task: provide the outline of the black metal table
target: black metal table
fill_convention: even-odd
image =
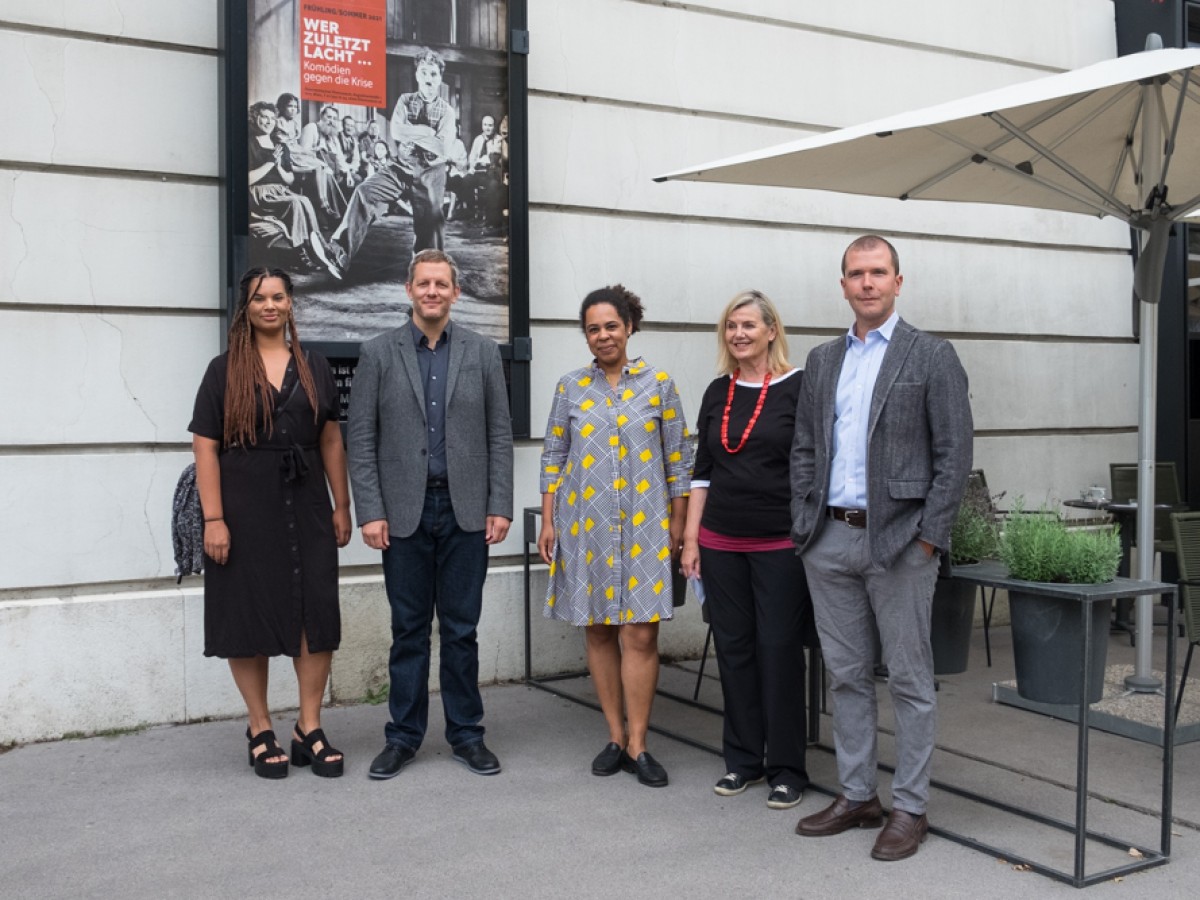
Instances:
[[[1071,823],[1012,806],[997,800],[933,781],[938,788],[1075,834],[1074,871],[1066,872],[1029,859],[1024,859],[966,836],[931,827],[931,831],[963,845],[1005,857],[1049,877],[1080,887],[1087,886],[1165,863],[1170,853],[1174,734],[1173,699],[1175,684],[1175,655],[1174,626],[1176,585],[1123,578],[1102,585],[1076,585],[1027,582],[1011,578],[1005,566],[994,561],[967,567],[953,567],[953,577],[981,586],[1017,591],[1078,602],[1082,621],[1080,694],[1078,706],[1078,720],[1075,822]],[[1088,661],[1093,640],[1091,608],[1095,602],[1138,597],[1145,595],[1169,595],[1167,656],[1164,701],[1161,831],[1159,851],[1152,850],[1087,829],[1089,708],[1086,693]],[[1086,842],[1089,838],[1121,850],[1136,848],[1143,856],[1124,865],[1087,875],[1085,864]]]
[[[1168,640],[1165,696],[1160,850],[1152,850],[1087,829],[1087,778],[1089,722],[1086,694],[1081,691],[1078,722],[1075,822],[1064,821],[936,780],[930,783],[938,789],[1075,835],[1074,872],[1063,871],[936,825],[930,825],[930,832],[961,845],[1026,866],[1032,871],[1079,888],[1166,863],[1169,859],[1174,737],[1173,701],[1175,682],[1175,641]],[[1011,579],[1002,564],[987,562],[952,569],[952,576],[984,588],[1015,589],[1079,601],[1083,625],[1081,665],[1085,667],[1092,641],[1090,608],[1093,602],[1152,594],[1176,594],[1175,585],[1119,578],[1105,585],[1069,585],[1039,584]],[[599,705],[555,686],[554,682],[583,676],[585,672],[545,677],[533,676],[531,572],[539,529],[540,507],[525,507],[523,521],[526,550],[524,564],[525,633],[525,683],[600,712]],[[1123,851],[1135,848],[1143,858],[1087,876],[1086,872],[1086,842],[1088,838]],[[833,749],[819,743],[819,709],[823,708],[823,673],[819,651],[810,655],[809,678],[809,740],[830,753]],[[651,731],[694,747],[719,754],[719,750],[687,736],[651,725]],[[722,716],[723,710],[676,694],[659,691],[670,699]],[[1173,633],[1175,602],[1169,603],[1169,633]],[[815,783],[812,788],[830,794]]]

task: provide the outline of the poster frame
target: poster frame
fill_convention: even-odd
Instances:
[[[529,304],[528,127],[528,66],[529,41],[527,0],[507,0],[507,75],[509,128],[508,241],[508,274],[509,341],[499,344],[509,384],[512,427],[516,438],[530,438],[530,368],[532,357]],[[218,0],[218,80],[220,171],[220,201],[219,205],[221,288],[219,325],[221,349],[225,350],[230,312],[236,300],[238,281],[249,259],[249,201],[247,145],[250,137],[246,113],[250,103],[248,87],[249,56],[248,0]],[[359,342],[308,341],[304,342],[332,360],[358,360]]]

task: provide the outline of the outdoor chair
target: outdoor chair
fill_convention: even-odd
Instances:
[[[1177,722],[1194,649],[1200,641],[1200,512],[1171,513],[1170,515],[1180,575],[1179,587],[1184,616],[1184,631],[1189,644],[1179,688],[1174,714]],[[1172,634],[1168,639],[1175,639]]]
[[[1161,558],[1161,576],[1164,581],[1175,581],[1180,577],[1176,557],[1176,545],[1172,529],[1170,509],[1156,509],[1154,516],[1154,551]],[[1168,504],[1182,511],[1183,505],[1175,463],[1171,461],[1160,461],[1155,464],[1155,504]],[[1136,463],[1110,463],[1110,479],[1113,502],[1126,503],[1137,500],[1138,467]],[[1132,610],[1132,601],[1118,601],[1114,611],[1118,622],[1129,622]],[[1135,634],[1131,631],[1130,636],[1131,644],[1135,642]],[[1135,544],[1137,536],[1131,525],[1132,536]]]
[[[1133,463],[1109,463],[1112,495],[1113,502],[1126,503],[1137,500],[1138,466]],[[1175,463],[1168,461],[1155,463],[1155,503],[1177,506],[1182,503]],[[1170,517],[1170,510],[1156,510],[1154,520],[1154,548],[1156,553],[1172,555],[1175,551],[1175,544]]]

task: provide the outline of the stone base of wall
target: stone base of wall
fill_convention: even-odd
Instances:
[[[245,711],[224,660],[203,657],[202,587],[200,578],[189,578],[182,587],[66,597],[0,601],[0,745],[135,728],[145,725],[237,716]],[[328,698],[335,703],[358,703],[386,682],[391,622],[380,573],[343,578],[341,585],[343,640],[334,660]],[[479,633],[481,684],[522,679],[525,675],[523,569],[517,566],[493,568],[488,576]],[[546,575],[543,569],[533,572],[532,634],[534,675],[549,675],[585,669],[582,630],[544,619],[541,614]],[[692,597],[671,623],[664,623],[660,635],[660,652],[668,658],[696,657],[702,651],[706,629]],[[292,709],[298,704],[290,660],[272,659],[270,701],[274,709]],[[432,639],[431,689],[438,689],[436,621]]]

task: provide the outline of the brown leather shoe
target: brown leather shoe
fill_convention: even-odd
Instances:
[[[876,840],[871,855],[874,859],[885,861],[897,861],[916,855],[920,844],[925,840],[928,830],[927,818],[925,814],[916,816],[898,809],[892,809],[887,824]]]
[[[882,808],[877,796],[865,801],[850,801],[840,793],[833,803],[822,811],[801,819],[795,828],[796,833],[805,836],[829,836],[839,834],[853,827],[866,828],[876,828],[883,824]]]

